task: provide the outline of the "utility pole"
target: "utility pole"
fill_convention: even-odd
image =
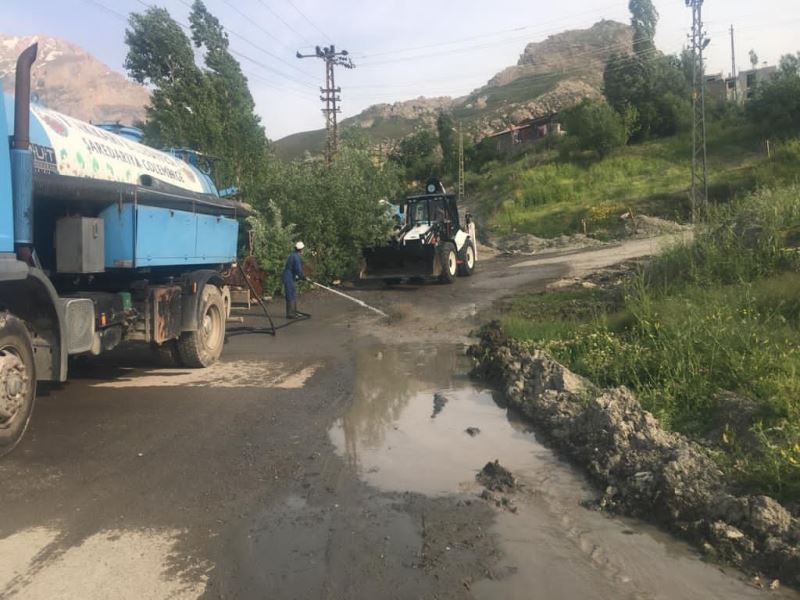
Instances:
[[[705,34],[702,21],[702,10],[703,0],[685,0],[686,6],[691,8],[693,16],[692,32],[690,37],[693,63],[693,135],[691,196],[693,215],[696,219],[698,210],[704,213],[708,203],[707,153],[705,109],[705,77],[703,52],[710,42]]]
[[[735,36],[734,27],[732,24],[730,29],[731,43],[731,58],[732,64],[731,73],[731,77],[734,83],[734,101],[738,103],[738,87],[737,70],[735,54]]]
[[[460,205],[464,201],[465,189],[464,149],[463,126],[462,122],[460,120],[458,129],[459,137],[459,155],[458,188],[458,201]]]
[[[339,104],[341,100],[341,89],[335,86],[335,67],[340,66],[350,70],[356,67],[349,57],[349,52],[345,50],[337,52],[334,45],[327,47],[316,46],[314,54],[304,55],[298,51],[296,55],[298,59],[309,58],[318,58],[324,60],[326,73],[325,87],[320,89],[321,94],[320,99],[324,105],[322,112],[325,117],[327,134],[326,151],[326,161],[329,165],[333,160],[338,149],[338,115],[341,111]]]

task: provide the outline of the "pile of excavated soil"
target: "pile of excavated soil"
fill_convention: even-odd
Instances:
[[[646,238],[669,234],[676,234],[685,231],[691,230],[691,226],[683,225],[673,221],[645,215],[636,215],[632,217],[627,213],[623,218],[627,237]]]
[[[497,323],[484,328],[480,343],[469,350],[476,362],[476,373],[495,381],[505,393],[509,403],[542,429],[551,442],[586,470],[603,491],[599,501],[600,508],[657,522],[695,543],[709,556],[782,581],[800,588],[800,519],[775,500],[765,496],[741,496],[729,488],[723,475],[706,450],[679,434],[665,431],[651,414],[644,410],[631,392],[625,388],[601,389],[565,368],[543,352],[528,350],[518,343],[503,336]]]
[[[550,239],[540,238],[530,234],[513,234],[504,236],[493,238],[488,243],[502,253],[520,255],[531,255],[547,251],[560,251],[603,246],[608,244],[582,234],[564,235]]]

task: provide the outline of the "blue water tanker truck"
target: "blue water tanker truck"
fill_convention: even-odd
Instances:
[[[23,436],[33,412],[38,381],[66,381],[70,356],[105,354],[123,342],[142,342],[170,355],[183,367],[206,367],[218,360],[223,348],[228,309],[223,274],[236,260],[239,217],[248,214],[244,204],[220,196],[210,177],[186,157],[195,156],[185,149],[177,153],[160,152],[137,142],[130,130],[98,127],[30,103],[30,71],[38,50],[35,44],[22,53],[17,62],[15,95],[0,103],[0,239],[0,455],[10,451]]]

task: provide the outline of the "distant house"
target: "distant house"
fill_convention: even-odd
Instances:
[[[757,85],[772,80],[779,70],[774,66],[764,66],[755,69],[740,71],[736,77],[724,77],[722,73],[706,76],[706,90],[709,98],[720,101],[726,100],[731,102],[735,101],[742,103],[753,96],[755,89]]]
[[[486,137],[484,143],[494,144],[498,154],[512,156],[523,152],[532,144],[551,135],[560,135],[562,131],[561,125],[555,119],[557,115],[550,115],[535,119],[531,119]]]

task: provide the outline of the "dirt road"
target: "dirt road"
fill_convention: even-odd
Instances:
[[[14,454],[0,462],[0,596],[4,598],[638,598],[761,598],[766,594],[749,586],[741,576],[701,562],[688,548],[640,522],[610,518],[582,506],[594,493],[581,476],[552,453],[490,390],[469,379],[462,354],[467,335],[494,301],[523,285],[533,287],[652,251],[659,242],[637,241],[621,247],[527,259],[497,258],[482,262],[476,276],[453,285],[356,290],[360,298],[402,317],[394,325],[385,323],[340,298],[314,294],[301,302],[315,317],[282,330],[276,338],[232,330],[222,363],[206,371],[158,370],[148,354],[129,351],[81,365],[70,383],[42,391],[29,435]],[[474,473],[495,457],[517,474],[522,485],[504,506],[480,499]]]

